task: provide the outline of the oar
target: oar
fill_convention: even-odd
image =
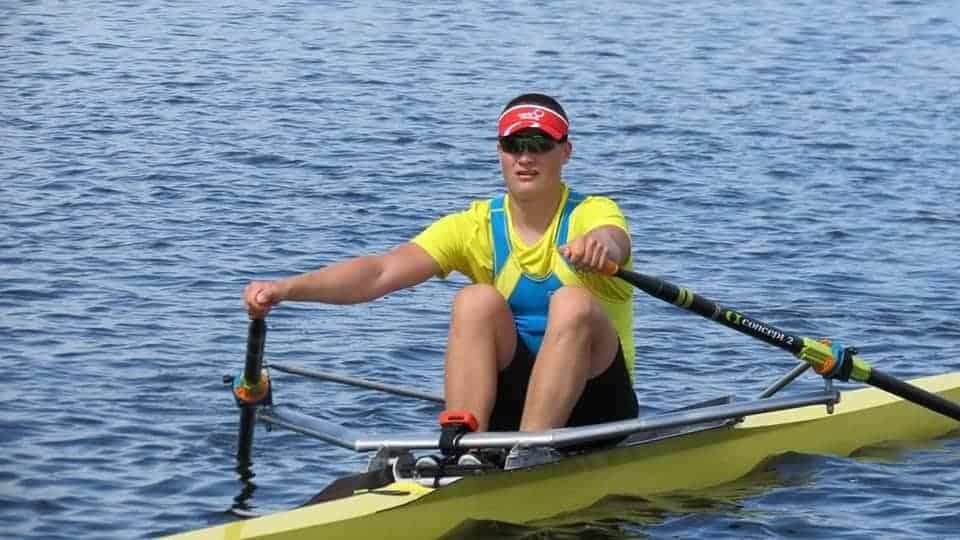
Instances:
[[[266,331],[265,319],[257,318],[249,322],[245,365],[243,373],[240,379],[234,381],[233,391],[238,405],[241,409],[238,439],[237,459],[239,464],[244,465],[249,464],[257,412],[257,405],[269,396],[269,381],[262,377],[262,370]]]
[[[826,378],[835,378],[845,381],[851,379],[873,386],[954,419],[960,421],[960,405],[877,370],[857,355],[856,349],[791,334],[734,310],[725,308],[718,303],[697,294],[688,289],[680,287],[659,278],[621,268],[609,260],[603,272],[608,275],[616,276],[652,296],[690,311],[789,352],[813,366],[815,371]]]

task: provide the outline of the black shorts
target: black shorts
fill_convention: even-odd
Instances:
[[[565,427],[573,427],[636,418],[639,411],[638,402],[626,366],[621,344],[610,367],[598,376],[588,380],[581,396],[572,411]],[[510,365],[498,374],[496,402],[490,418],[489,429],[493,431],[518,431],[531,373],[536,358],[518,335],[516,352]]]

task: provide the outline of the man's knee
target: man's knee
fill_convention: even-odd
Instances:
[[[494,286],[482,284],[474,284],[463,288],[454,297],[451,314],[451,322],[458,326],[465,325],[472,326],[478,324],[497,329],[498,334],[513,326],[511,310],[505,299]]]
[[[549,320],[556,324],[589,325],[594,318],[604,315],[595,297],[586,288],[566,286],[557,290],[551,295],[549,311]]]
[[[464,287],[456,294],[453,301],[453,310],[462,312],[464,314],[486,314],[507,309],[506,301],[496,288],[490,285],[482,284],[475,284]]]
[[[451,340],[454,335],[469,336],[473,339],[492,338],[495,345],[497,366],[500,371],[510,364],[516,348],[517,335],[510,307],[499,291],[491,285],[475,284],[463,288],[455,295],[451,317]]]
[[[554,292],[551,298],[548,326],[556,337],[560,338],[564,336],[570,337],[579,336],[589,340],[591,351],[592,376],[604,370],[611,362],[619,345],[619,338],[613,324],[600,303],[587,289],[580,287],[563,287]]]

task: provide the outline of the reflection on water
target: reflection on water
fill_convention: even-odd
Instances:
[[[869,446],[857,450],[851,455],[861,461],[891,464],[902,463],[907,460],[911,452],[929,450],[942,450],[949,441],[960,438],[960,430],[955,430],[939,438],[925,441],[895,441]]]
[[[235,469],[238,475],[238,479],[241,485],[241,492],[233,498],[233,504],[230,509],[231,513],[242,516],[253,510],[253,505],[249,504],[258,485],[252,480],[256,475],[253,471],[252,462],[239,462]]]
[[[442,537],[441,540],[486,540],[509,539],[525,540],[542,539],[568,540],[626,538],[622,529],[618,525],[601,523],[580,523],[566,526],[536,527],[492,521],[474,520],[468,520]]]

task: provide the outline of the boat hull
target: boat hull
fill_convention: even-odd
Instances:
[[[179,540],[225,539],[419,538],[437,538],[468,519],[521,523],[543,520],[590,506],[604,497],[615,494],[646,496],[684,490],[697,490],[737,480],[771,458],[788,452],[847,455],[862,447],[889,441],[928,440],[960,429],[960,423],[870,387],[844,392],[832,415],[822,405],[750,416],[737,426],[703,431],[635,446],[611,449],[566,459],[560,462],[506,473],[469,477],[436,491],[408,483],[394,483],[383,488],[334,501],[174,536]],[[960,402],[960,372],[918,379],[912,384]]]

